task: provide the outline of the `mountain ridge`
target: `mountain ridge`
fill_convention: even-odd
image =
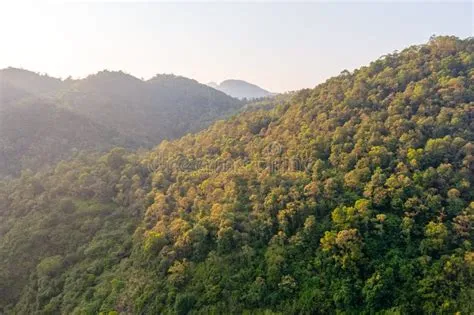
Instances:
[[[101,145],[97,146],[91,141],[80,140],[76,147],[84,150],[101,148],[105,150],[112,148],[104,140],[99,131],[111,130],[123,140],[111,141],[115,146],[121,143],[128,149],[136,149],[141,146],[149,148],[165,139],[172,139],[202,129],[217,119],[221,119],[237,112],[243,106],[242,102],[214,89],[199,83],[195,80],[173,75],[157,75],[149,80],[142,80],[121,71],[102,71],[77,80],[70,79],[62,80],[22,69],[14,68],[0,69],[0,121],[10,128],[21,128],[22,116],[28,117],[31,124],[43,129],[48,126],[39,126],[26,111],[28,107],[19,105],[28,103],[30,109],[37,104],[47,103],[53,106],[44,111],[44,115],[54,116],[54,112],[60,113],[61,117],[73,120],[72,125],[78,127],[80,121],[86,125],[91,124],[103,127],[93,128],[98,134],[89,134],[90,139],[96,139]],[[22,152],[34,152],[27,149],[20,149],[12,139],[14,132],[0,134],[0,147],[10,154],[2,156],[14,165],[8,168],[8,172],[17,174],[22,167]],[[51,141],[27,141],[36,150],[56,152],[57,158],[49,154],[45,165],[68,156],[59,151],[60,146],[53,150]],[[82,139],[73,135],[73,131],[65,133],[64,143],[70,141],[66,139]],[[37,116],[38,121],[51,122],[50,118]],[[36,138],[35,130],[26,128],[31,131],[30,138]],[[48,134],[56,139],[61,139],[61,135]],[[6,161],[0,155],[0,164],[5,165]],[[4,121],[7,111],[10,122]],[[38,160],[33,157],[25,156],[29,160]],[[4,173],[5,168],[0,168],[0,174]],[[77,114],[83,118],[77,120]],[[35,163],[29,165],[35,169]],[[15,117],[10,115],[16,113]]]
[[[18,179],[0,183],[0,284],[0,310],[8,314],[29,313],[85,313],[164,314],[212,313],[319,314],[348,313],[469,313],[473,308],[474,253],[472,248],[474,216],[474,140],[473,109],[474,40],[437,36],[424,45],[413,46],[378,59],[352,72],[344,72],[311,89],[299,90],[269,111],[249,111],[215,123],[203,131],[172,141],[164,141],[152,150],[135,155],[116,148],[101,156],[89,155],[58,164],[54,170],[44,173],[25,173]]]

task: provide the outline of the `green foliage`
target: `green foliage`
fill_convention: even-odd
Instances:
[[[57,274],[60,270],[63,265],[63,260],[61,256],[60,255],[56,255],[56,256],[47,257],[42,260],[37,266],[37,273],[39,277],[51,276],[51,277]]]
[[[250,110],[223,122],[218,122],[202,132],[171,142],[165,141],[152,151],[134,155],[115,149],[102,157],[83,154],[68,162],[60,162],[53,171],[39,173],[25,172],[20,178],[0,183],[0,304],[2,313],[200,314],[288,314],[383,313],[387,314],[454,313],[467,314],[473,312],[474,240],[474,172],[473,84],[472,86],[474,40],[437,36],[428,43],[385,56],[351,73],[346,71],[311,90],[300,91],[269,111]]]

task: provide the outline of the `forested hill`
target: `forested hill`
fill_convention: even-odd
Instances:
[[[0,109],[0,175],[18,175],[23,170],[29,169],[36,170],[54,165],[61,159],[67,159],[76,154],[81,150],[98,151],[110,150],[115,146],[130,148],[135,148],[145,144],[139,139],[135,139],[121,134],[114,129],[108,128],[67,109],[59,108],[53,104],[43,101],[37,100],[33,102],[22,104],[4,109]]]
[[[73,83],[71,87],[59,95],[59,104],[75,111],[106,126],[111,127],[124,134],[140,138],[155,145],[164,139],[170,139],[185,135],[186,133],[198,131],[217,119],[236,112],[241,107],[243,103],[223,93],[191,79],[173,75],[157,75],[150,80],[144,81],[122,72],[103,71]]]
[[[115,146],[123,146],[129,149],[135,149],[141,146],[150,148],[165,139],[172,139],[203,129],[216,120],[229,116],[237,112],[244,104],[240,101],[230,97],[221,92],[190,79],[171,75],[158,75],[149,81],[144,81],[122,72],[103,71],[80,80],[61,80],[21,69],[7,68],[0,71],[0,176],[9,175],[18,175],[22,169],[38,170],[61,160],[72,156],[78,151],[84,150],[105,152]]]
[[[397,314],[471,313],[474,309],[474,253],[473,249],[474,199],[474,40],[437,36],[424,45],[414,46],[383,57],[353,72],[345,71],[317,87],[296,93],[287,104],[281,104],[271,111],[251,111],[213,125],[205,131],[170,142],[166,141],[149,153],[134,156],[116,148],[103,156],[84,155],[72,161],[60,163],[53,172],[38,174],[25,172],[21,178],[0,184],[0,308],[6,314],[57,313],[77,314],[102,312],[111,314],[208,313],[322,314],[383,312]]]
[[[54,95],[54,93],[67,86],[70,80],[63,81],[59,79],[51,77],[47,75],[43,75],[30,71],[22,69],[12,68],[0,69],[0,95],[2,103],[6,103],[10,101],[19,99],[26,96],[41,96]],[[15,98],[7,97],[13,93],[10,92],[13,90],[17,92]]]

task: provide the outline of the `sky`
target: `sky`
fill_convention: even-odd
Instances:
[[[102,70],[121,70],[140,78],[148,79],[158,73],[172,73],[195,79],[202,83],[222,81],[226,79],[243,79],[274,92],[281,92],[313,87],[345,69],[352,70],[365,65],[381,56],[412,45],[426,43],[431,35],[455,35],[462,38],[473,36],[474,28],[473,17],[474,11],[472,2],[421,3],[415,2],[371,2],[365,3],[345,2],[337,3],[319,2],[295,4],[262,2],[256,3],[190,3],[76,2],[20,3],[11,1],[0,2],[0,68],[12,66],[63,78],[70,76],[80,78]]]

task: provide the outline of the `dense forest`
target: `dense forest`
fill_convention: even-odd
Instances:
[[[132,153],[117,147],[104,154],[78,153],[75,158],[41,172],[23,171],[19,178],[0,181],[0,314],[228,314],[232,313],[285,314],[383,313],[388,314],[468,314],[474,312],[474,40],[451,37],[433,37],[429,42],[386,55],[352,72],[346,71],[318,86],[279,98],[273,106],[265,99],[266,110],[253,109],[212,125],[206,130],[171,141],[164,141],[152,151]]]
[[[242,80],[229,79],[224,81],[219,84],[212,82],[208,83],[208,85],[229,95],[241,99],[249,99],[249,100],[272,96],[274,94],[256,85],[247,82]]]
[[[200,84],[194,80],[172,75],[158,75],[149,80],[144,81],[122,72],[103,71],[79,80],[68,79],[62,80],[20,69],[9,68],[0,70],[0,176],[18,176],[23,169],[38,170],[55,164],[60,160],[74,156],[80,151],[107,151],[117,146],[133,150],[141,147],[150,148],[158,144],[164,139],[175,139],[188,133],[202,130],[216,120],[230,116],[240,110],[244,103],[210,87]]]

